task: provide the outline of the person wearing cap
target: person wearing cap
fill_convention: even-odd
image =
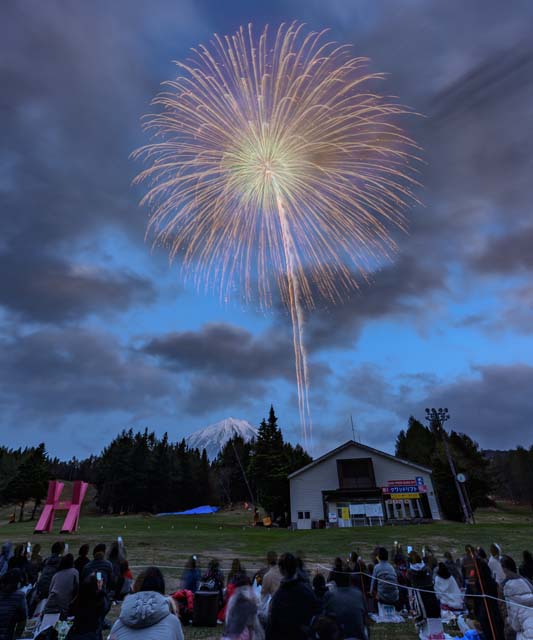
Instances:
[[[489,548],[490,553],[490,557],[488,561],[488,565],[497,584],[501,586],[504,581],[506,577],[501,565],[501,560],[502,552],[500,545],[496,543],[492,543]]]

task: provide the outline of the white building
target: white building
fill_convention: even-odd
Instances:
[[[290,475],[291,522],[294,528],[303,529],[326,526],[348,527],[410,521],[437,520],[441,518],[439,507],[434,491],[430,469],[350,440]]]

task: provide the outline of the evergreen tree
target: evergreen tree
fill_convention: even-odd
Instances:
[[[259,504],[275,519],[281,518],[283,521],[290,508],[290,495],[288,475],[293,471],[309,463],[311,459],[298,444],[297,448],[284,443],[281,431],[277,424],[277,419],[273,406],[270,406],[268,421],[263,420],[260,425],[257,438],[253,447],[249,470],[249,475],[253,478],[256,488],[256,497]]]
[[[444,515],[448,519],[462,521],[463,513],[443,442],[443,437],[448,438],[449,448],[458,473],[463,472],[469,477],[466,486],[473,510],[488,503],[488,496],[491,486],[488,464],[475,442],[466,435],[454,432],[447,436],[440,424],[427,428],[412,416],[410,416],[407,431],[401,431],[396,442],[396,456],[431,468],[434,487]]]
[[[36,509],[46,494],[49,476],[48,469],[48,463],[44,443],[42,443],[34,448],[26,449],[23,453],[15,475],[11,479],[6,488],[6,494],[9,500],[18,503],[20,507],[19,521],[23,521],[24,508],[27,502],[33,499],[35,504],[32,514],[32,519],[35,515]]]

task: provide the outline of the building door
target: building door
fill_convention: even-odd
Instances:
[[[346,503],[337,503],[337,512],[338,526],[344,528],[351,527],[351,519],[349,509],[349,505]]]

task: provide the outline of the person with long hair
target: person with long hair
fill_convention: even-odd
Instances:
[[[524,550],[522,556],[523,560],[519,568],[519,573],[524,577],[533,582],[533,558],[532,554],[528,550]]]
[[[464,610],[464,600],[463,595],[455,578],[450,572],[445,563],[441,562],[438,565],[434,580],[435,591],[440,603],[441,608],[453,611]]]
[[[30,564],[27,553],[27,544],[18,544],[15,548],[14,554],[9,561],[8,566],[9,569],[20,569],[22,576],[22,585],[24,586],[29,583],[29,574]]]
[[[105,614],[109,607],[107,596],[103,587],[103,580],[98,580],[95,574],[92,574],[81,583],[78,595],[73,605],[72,610],[74,617],[73,624],[67,636],[67,640],[102,640],[102,626],[101,622]]]
[[[78,572],[81,580],[84,567],[88,564],[90,560],[89,560],[88,556],[90,548],[89,544],[84,544],[79,547],[78,556],[75,561],[75,567]]]
[[[236,588],[228,603],[227,607],[223,637],[223,640],[264,640],[264,635],[263,629],[258,617],[258,607],[257,600],[251,586],[245,585]]]
[[[43,565],[43,559],[41,553],[41,544],[38,543],[32,546],[31,554],[28,571],[28,577],[30,584],[34,585],[37,581],[38,577]]]

